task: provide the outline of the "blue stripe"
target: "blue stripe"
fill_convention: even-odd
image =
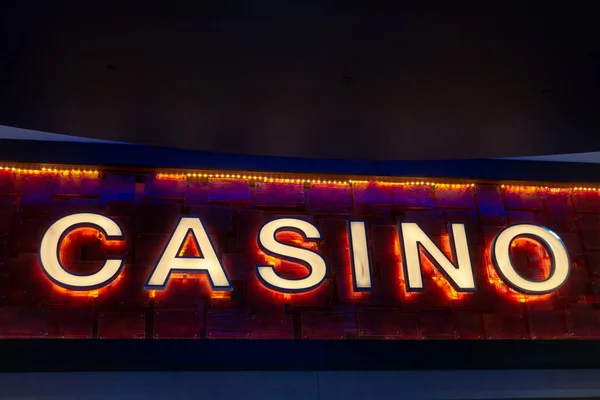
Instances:
[[[57,142],[48,142],[17,140],[1,140],[0,145],[0,160],[7,162],[20,162],[95,165],[110,167],[119,167],[213,169],[239,171],[260,171],[385,176],[421,177],[493,180],[497,179],[554,182],[600,182],[600,164],[547,162],[496,159],[403,161],[333,160],[227,154],[130,144]]]

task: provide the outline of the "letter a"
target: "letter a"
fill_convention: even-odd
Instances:
[[[217,256],[213,246],[200,219],[195,217],[183,217],[179,222],[147,282],[145,286],[146,290],[164,289],[172,271],[179,272],[194,273],[196,272],[207,273],[212,288],[218,290],[230,290],[231,286],[227,276]],[[201,255],[200,257],[188,257],[180,256],[179,253],[187,237],[190,233],[195,240]]]

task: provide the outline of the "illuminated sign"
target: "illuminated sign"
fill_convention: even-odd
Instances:
[[[548,228],[529,224],[521,224],[508,227],[499,233],[491,245],[493,265],[506,284],[518,292],[529,294],[545,294],[556,290],[564,284],[569,275],[570,267],[568,252],[560,238]],[[306,276],[301,278],[286,278],[278,274],[274,265],[256,265],[256,277],[266,286],[276,291],[287,292],[309,292],[321,285],[328,275],[327,263],[319,252],[284,243],[277,238],[278,232],[299,232],[304,241],[320,241],[322,236],[317,227],[309,222],[296,218],[280,218],[270,221],[260,228],[257,240],[262,251],[270,256],[305,265],[307,269]],[[168,241],[144,288],[162,290],[166,288],[169,277],[173,271],[186,274],[205,273],[213,290],[231,290],[232,286],[211,242],[200,218],[196,217],[182,217]],[[399,228],[406,280],[406,291],[423,291],[421,256],[425,254],[430,257],[440,273],[458,292],[470,292],[476,289],[469,248],[464,224],[451,223],[449,230],[454,263],[415,222],[401,222]],[[90,226],[109,240],[123,239],[123,232],[116,222],[108,217],[97,214],[81,213],[67,216],[54,223],[43,236],[40,251],[41,268],[56,285],[72,290],[87,290],[105,287],[115,280],[124,265],[124,259],[108,259],[97,272],[87,275],[72,274],[60,261],[60,250],[62,238],[70,231],[80,226]],[[520,238],[528,238],[548,251],[552,266],[549,275],[540,280],[530,279],[522,276],[515,267],[511,255],[511,246]],[[364,221],[350,221],[349,226],[351,274],[356,288],[362,291],[371,289],[371,268]],[[191,257],[181,255],[188,237],[200,255]]]
[[[101,171],[44,167],[0,168],[1,221],[0,272],[0,337],[260,338],[303,339],[355,338],[359,339],[478,338],[600,338],[600,224],[600,190],[590,187],[528,183],[524,186],[484,182],[447,182],[394,179],[319,177],[189,171],[162,175],[146,171]]]

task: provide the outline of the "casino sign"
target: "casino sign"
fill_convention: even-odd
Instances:
[[[600,338],[600,189],[588,185],[530,182],[455,181],[393,177],[345,176],[318,176],[222,171],[168,171],[44,165],[3,165],[0,170],[0,338],[55,338],[359,339],[557,339]]]

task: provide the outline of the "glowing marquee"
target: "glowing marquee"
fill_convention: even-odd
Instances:
[[[567,339],[600,338],[600,189],[584,185],[528,183],[526,187],[488,181],[444,182],[397,178],[292,175],[268,173],[189,171],[162,174],[142,169],[123,170],[32,165],[0,167],[0,338],[129,338],[372,339]]]
[[[496,235],[491,247],[493,265],[503,281],[517,292],[528,294],[545,294],[556,290],[563,285],[569,276],[570,266],[568,251],[559,237],[548,228],[530,224],[510,225]],[[149,276],[145,288],[149,290],[160,290],[165,288],[172,272],[199,273],[206,274],[213,291],[230,291],[232,286],[201,219],[197,217],[182,217],[178,223]],[[476,289],[465,224],[453,223],[449,225],[452,259],[447,256],[415,222],[400,222],[398,232],[403,255],[407,292],[423,290],[421,251],[426,252],[437,269],[457,292],[470,292]],[[327,264],[323,257],[316,251],[284,243],[277,238],[278,232],[299,232],[306,241],[319,241],[322,237],[318,227],[304,220],[295,218],[278,218],[270,221],[260,228],[257,239],[258,246],[268,255],[305,265],[308,271],[304,277],[292,279],[280,276],[272,265],[256,265],[256,275],[262,284],[276,291],[285,292],[308,292],[318,287],[327,276]],[[70,214],[53,223],[44,235],[40,247],[40,264],[45,274],[57,285],[70,290],[87,290],[105,287],[116,279],[124,264],[123,259],[108,259],[98,271],[88,275],[71,274],[61,263],[59,252],[62,240],[67,233],[77,227],[85,226],[100,230],[110,240],[126,239],[116,221],[104,215],[89,213]],[[532,280],[521,275],[515,267],[511,258],[511,244],[518,238],[530,238],[548,251],[552,264],[550,274],[542,280]],[[372,272],[365,221],[348,221],[348,244],[351,249],[352,278],[356,290],[364,291],[372,288],[371,276]],[[199,251],[200,256],[188,257],[181,256],[181,250],[189,236]]]

